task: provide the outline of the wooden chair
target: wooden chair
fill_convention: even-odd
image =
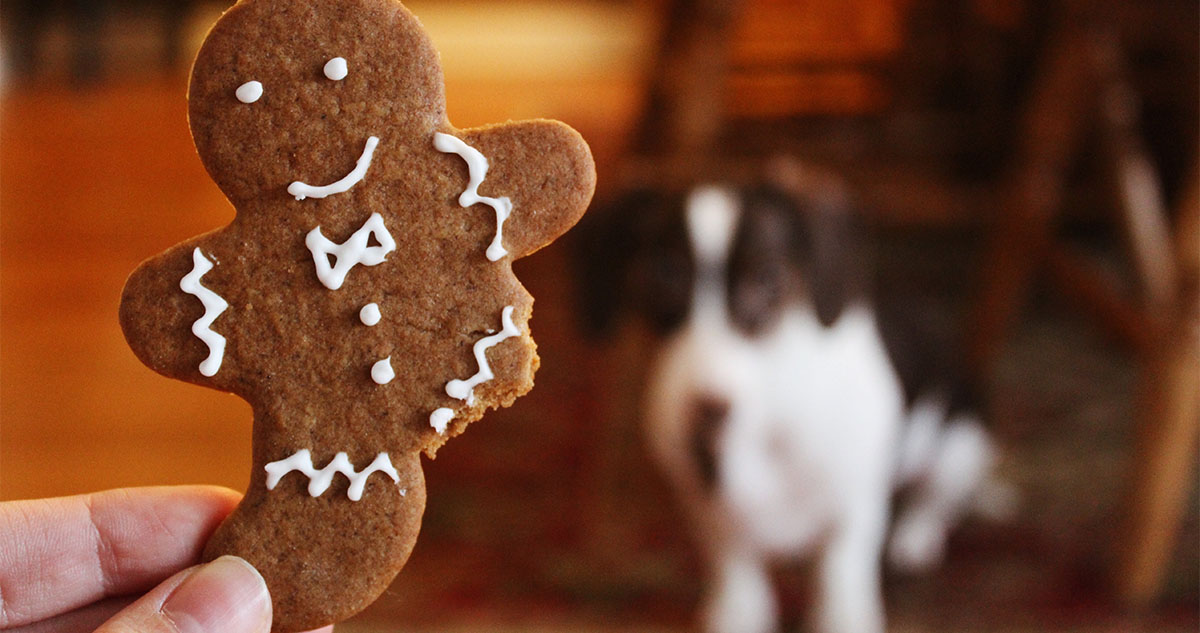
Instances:
[[[130,10],[120,5],[132,3],[116,0],[9,0],[5,5],[6,18],[12,20],[11,39],[12,64],[17,73],[33,77],[39,74],[37,50],[56,11],[62,9],[70,27],[71,41],[71,74],[75,83],[86,83],[100,79],[104,70],[102,32],[111,13],[121,9]],[[183,41],[183,26],[195,0],[160,0],[135,4],[147,5],[161,15],[162,64],[165,69],[175,68],[181,60]],[[139,10],[147,7],[135,6]]]
[[[1118,600],[1135,609],[1149,606],[1159,594],[1173,545],[1194,483],[1191,477],[1200,425],[1200,304],[1197,281],[1200,276],[1200,193],[1197,189],[1199,162],[1192,167],[1174,213],[1168,213],[1156,169],[1137,130],[1138,107],[1114,28],[1095,7],[1080,3],[1052,42],[1038,70],[1020,133],[1021,140],[985,265],[982,288],[971,317],[969,350],[973,368],[986,374],[1007,331],[1011,328],[1035,276],[1044,271],[1053,288],[1133,353],[1141,372],[1136,408],[1137,440],[1133,451],[1124,521],[1115,540],[1116,560],[1112,580]],[[1119,285],[1069,245],[1054,241],[1053,232],[1070,169],[1089,131],[1099,129],[1111,191],[1139,283],[1140,295],[1132,299],[1118,294]]]
[[[658,181],[699,176],[716,162],[705,158],[723,154],[719,146],[731,120],[780,120],[803,115],[831,116],[878,114],[887,105],[886,69],[901,47],[904,0],[857,0],[842,2],[802,2],[794,0],[657,0],[661,28],[641,118],[633,136],[632,156],[617,180],[629,185],[647,174]],[[722,173],[730,170],[730,164],[718,164]]]

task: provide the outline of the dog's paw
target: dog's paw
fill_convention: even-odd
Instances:
[[[948,526],[945,520],[931,513],[923,512],[910,512],[904,514],[894,528],[888,548],[888,557],[890,565],[901,573],[918,573],[926,571],[940,564],[944,556]]]

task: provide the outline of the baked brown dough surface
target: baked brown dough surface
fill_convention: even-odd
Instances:
[[[395,0],[242,0],[223,15],[206,38],[194,65],[188,97],[190,126],[201,161],[237,211],[232,224],[179,244],[141,264],[130,276],[122,296],[120,318],[125,337],[141,361],[166,376],[237,394],[253,406],[253,461],[246,497],[208,543],[206,558],[235,553],[251,562],[265,577],[274,599],[275,631],[302,631],[346,619],[371,603],[400,571],[415,542],[426,500],[419,453],[430,455],[488,409],[508,405],[531,388],[539,359],[527,325],[533,300],[511,271],[511,262],[548,244],[578,221],[590,201],[596,177],[589,149],[578,133],[558,121],[534,120],[459,131],[447,121],[438,56],[417,19]],[[394,245],[380,263],[354,265],[336,290],[322,283],[306,236],[315,229],[336,246],[350,241],[377,213]],[[269,490],[266,465],[286,459],[308,449],[314,470],[321,470],[342,453],[359,473],[385,452],[398,480],[381,471],[369,475],[358,501],[350,499],[350,477],[334,474],[328,488],[314,497],[307,474],[291,470]],[[459,205],[471,177],[463,157],[434,148],[436,133],[450,134],[481,153],[489,164],[478,195],[511,200],[512,214],[503,225],[504,256],[493,262],[484,255],[497,230],[497,214],[488,204]],[[199,370],[214,350],[192,330],[210,312],[196,292],[183,291],[180,280],[196,272],[196,249],[212,267],[197,278],[201,286],[228,303],[208,327],[226,341],[218,370],[209,377]],[[476,375],[475,343],[501,331],[506,306],[518,333],[484,352],[495,378],[479,383],[465,401],[447,395],[446,382]],[[296,180],[316,186],[339,182],[356,171],[371,136],[379,139],[363,176],[344,192],[298,200],[287,189]],[[334,57],[345,58],[348,72],[343,79],[329,79],[322,69]],[[382,385],[371,376],[374,364],[388,358],[396,376]],[[440,407],[455,413],[443,434],[433,428],[429,416]],[[247,104],[235,95],[249,81],[261,82],[262,94]],[[360,309],[377,303],[382,318],[372,327],[360,320]],[[380,247],[380,234],[373,234],[366,245]],[[355,257],[328,255],[329,264]]]

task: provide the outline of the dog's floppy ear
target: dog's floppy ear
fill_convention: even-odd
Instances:
[[[744,334],[755,336],[773,324],[781,313],[795,280],[794,272],[802,270],[797,264],[796,242],[800,232],[797,225],[804,221],[797,201],[793,195],[776,186],[762,185],[744,189],[741,194],[741,211],[736,235],[728,257],[728,309],[731,320]]]
[[[576,304],[585,334],[597,338],[611,335],[622,312],[629,307],[629,294],[634,291],[631,282],[632,266],[636,266],[644,240],[645,224],[662,202],[662,195],[649,189],[638,189],[621,194],[589,212],[574,231],[568,234],[572,244],[574,275],[576,282]]]
[[[810,288],[815,309],[820,322],[827,327],[836,322],[848,304],[863,294],[866,279],[865,274],[863,236],[865,230],[861,218],[844,192],[824,192],[813,199],[810,207],[812,247],[810,263]]]
[[[835,323],[849,304],[866,291],[868,267],[865,262],[865,225],[842,181],[832,174],[808,168],[791,159],[778,159],[769,168],[770,181],[796,200],[801,217],[793,237],[793,251],[797,266],[802,271],[805,290],[821,324],[827,327]]]

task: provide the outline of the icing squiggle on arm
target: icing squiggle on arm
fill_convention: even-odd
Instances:
[[[488,160],[480,152],[456,137],[443,133],[434,133],[434,146],[440,152],[458,154],[467,163],[469,174],[468,186],[459,197],[459,205],[465,208],[478,203],[487,204],[495,210],[497,226],[495,235],[486,252],[487,258],[491,261],[496,261],[508,254],[502,243],[503,225],[511,214],[513,206],[508,197],[495,198],[480,196],[477,190],[486,177],[489,166]]]
[[[373,213],[359,230],[354,233],[343,244],[336,244],[324,237],[319,226],[310,231],[306,237],[306,245],[312,253],[317,275],[320,281],[329,289],[336,290],[342,286],[349,271],[357,264],[373,266],[383,263],[387,254],[395,250],[395,242],[385,226],[382,217],[379,213]],[[376,246],[367,246],[372,233],[380,244]],[[334,265],[330,267],[329,258],[331,254],[336,260]]]
[[[267,479],[266,484],[268,490],[273,490],[284,476],[293,471],[299,471],[309,478],[308,492],[312,498],[319,497],[331,486],[334,475],[340,473],[349,479],[350,485],[347,491],[347,497],[354,502],[361,499],[368,477],[375,472],[383,472],[395,482],[399,483],[399,475],[393,466],[387,453],[379,453],[372,463],[361,471],[356,471],[345,452],[340,452],[322,469],[315,469],[309,449],[302,449],[285,459],[266,464]],[[407,489],[400,489],[401,495],[405,495]]]
[[[202,303],[206,312],[192,324],[191,331],[209,347],[209,356],[198,365],[200,373],[207,377],[215,376],[222,364],[226,341],[225,337],[212,330],[211,326],[215,319],[228,308],[228,303],[213,291],[201,285],[200,280],[207,272],[213,268],[213,264],[203,255],[198,246],[193,251],[193,269],[180,280],[180,288],[186,293],[196,296]]]
[[[292,182],[286,190],[298,200],[303,200],[309,197],[316,198],[324,198],[331,195],[347,191],[363,179],[371,163],[374,151],[379,141],[378,137],[372,136],[367,139],[365,147],[353,170],[343,178],[333,183],[322,186],[314,186],[298,181]]]
[[[449,396],[464,401],[469,405],[474,403],[473,389],[480,384],[495,378],[486,357],[486,351],[492,347],[509,338],[520,335],[520,331],[512,321],[513,306],[506,306],[502,313],[502,330],[496,334],[482,338],[473,345],[473,352],[479,368],[476,374],[466,380],[454,379],[446,384],[445,391]],[[444,433],[447,425],[454,417],[454,411],[445,407],[435,410],[430,416],[430,424],[439,433]]]

